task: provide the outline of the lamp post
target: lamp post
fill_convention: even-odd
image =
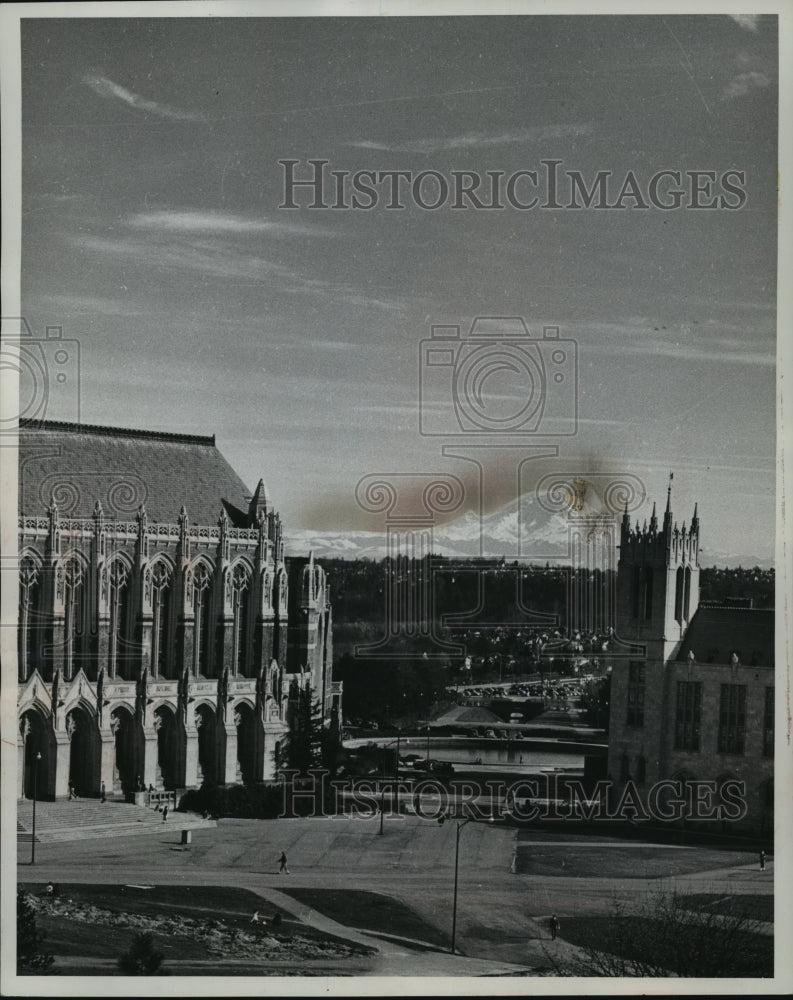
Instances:
[[[39,764],[42,755],[40,751],[35,754],[34,763],[33,786],[32,834],[31,847],[31,865],[35,865],[36,826],[36,813],[37,791]]]
[[[398,729],[396,741],[391,741],[383,745],[381,749],[383,753],[382,762],[382,771],[380,801],[380,818],[379,835],[384,835],[384,787],[382,782],[385,780],[385,772],[386,768],[385,759],[385,749],[396,742],[397,748],[396,768],[397,796],[399,795],[398,787],[399,753],[401,733]]]
[[[451,953],[455,954],[456,936],[456,923],[458,891],[459,851],[460,834],[462,827],[471,821],[470,817],[457,822],[456,829],[455,858],[454,884],[453,899],[452,933],[451,940]],[[443,824],[446,818],[446,815],[441,815],[438,819],[439,826]]]

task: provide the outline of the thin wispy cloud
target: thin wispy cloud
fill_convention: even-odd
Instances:
[[[758,33],[759,29],[758,25],[759,15],[751,14],[739,14],[735,15],[727,15],[742,28],[753,33]]]
[[[69,237],[69,243],[81,251],[93,253],[107,258],[116,257],[155,271],[159,274],[172,273],[191,274],[201,279],[217,279],[256,284],[266,278],[277,281],[278,293],[319,297],[325,301],[388,311],[399,311],[405,307],[402,301],[389,299],[376,292],[371,294],[357,286],[318,278],[259,255],[246,252],[221,240],[213,240],[210,236],[202,240],[177,240],[172,233],[162,240],[153,235],[149,238],[132,235],[120,235],[114,238],[78,233]]]
[[[83,82],[98,95],[109,100],[118,100],[138,110],[154,114],[167,119],[177,121],[201,121],[205,117],[198,113],[177,108],[143,97],[131,91],[103,75],[99,74],[88,74],[83,77]]]
[[[399,152],[432,153],[437,151],[471,149],[483,147],[517,144],[589,135],[593,132],[593,126],[589,123],[572,123],[531,127],[500,133],[473,132],[449,137],[430,137],[399,143],[390,143],[371,140],[364,140],[347,144],[353,147],[378,151]]]
[[[121,257],[160,272],[173,271],[189,272],[208,278],[261,280],[265,276],[283,279],[292,278],[292,272],[286,267],[256,255],[247,254],[208,242],[187,244],[171,241],[156,242],[149,240],[124,237],[110,238],[78,233],[69,240],[78,249],[110,257]]]
[[[372,345],[361,345],[353,342],[328,340],[321,340],[315,338],[308,342],[307,346],[313,351],[359,351],[364,347]],[[284,346],[292,347],[291,342]]]
[[[587,347],[587,351],[625,356],[629,355],[658,358],[665,358],[682,362],[703,362],[710,366],[725,364],[735,364],[757,366],[774,367],[776,363],[775,355],[769,353],[730,349],[722,350],[718,344],[714,344],[712,348],[702,348],[665,341],[656,341],[649,342],[630,342],[617,345],[597,345]]]
[[[771,80],[765,73],[757,71],[749,71],[740,74],[731,80],[724,90],[723,99],[731,99],[744,96],[752,91],[765,88],[771,85]]]
[[[275,235],[318,235],[329,236],[337,234],[321,227],[294,221],[273,221],[268,219],[252,218],[214,211],[183,210],[185,211],[160,210],[133,215],[126,222],[135,229],[157,232],[191,234],[195,233],[229,235],[254,235],[264,233]]]
[[[112,316],[136,318],[150,315],[150,310],[144,305],[126,301],[126,286],[119,286],[117,295],[113,297],[92,296],[79,294],[66,294],[60,293],[43,295],[38,301],[57,312],[70,313],[92,316]]]

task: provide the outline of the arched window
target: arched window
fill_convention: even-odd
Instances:
[[[154,672],[159,676],[168,677],[171,661],[170,644],[172,608],[173,575],[167,563],[160,559],[151,567],[152,591],[152,647],[151,660]]]
[[[233,629],[233,661],[235,673],[244,675],[248,660],[248,648],[251,586],[250,588],[251,575],[244,563],[237,563],[234,567],[232,573]]]
[[[680,624],[683,619],[683,601],[684,579],[684,572],[682,566],[677,569],[676,575],[675,598],[675,620]]]
[[[82,563],[77,558],[72,558],[66,564],[63,571],[64,589],[64,641],[65,647],[64,680],[71,680],[85,652],[87,641],[85,594],[85,575]]]
[[[194,633],[194,671],[196,676],[210,677],[212,637],[212,627],[211,611],[212,599],[211,586],[212,574],[210,569],[202,561],[196,565],[193,581]]]
[[[282,685],[282,679],[280,671],[277,665],[273,663],[270,670],[270,693],[280,712],[280,705],[283,696]]]
[[[117,558],[111,564],[109,570],[109,601],[110,605],[109,654],[108,672],[110,677],[127,677],[125,643],[128,633],[129,599],[129,569],[124,561]]]
[[[691,569],[688,565],[685,570],[684,579],[683,615],[684,620],[688,621],[690,617],[691,580]]]
[[[645,568],[645,582],[644,605],[644,617],[647,621],[652,618],[653,597],[653,571],[651,567]]]
[[[19,621],[18,646],[19,660],[18,665],[20,681],[25,681],[35,669],[40,667],[40,651],[41,647],[38,617],[39,617],[41,582],[40,577],[40,567],[31,557],[24,557],[20,562]]]

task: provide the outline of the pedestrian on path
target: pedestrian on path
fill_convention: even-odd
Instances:
[[[164,824],[167,820],[168,812],[168,807],[167,802],[163,807],[163,822]]]
[[[253,914],[251,918],[250,923],[258,924],[260,921],[259,913],[257,909]]]
[[[288,866],[287,858],[286,854],[282,851],[279,861],[280,866],[279,870],[279,874],[286,872],[286,874],[290,874]]]
[[[765,851],[761,850],[759,855],[760,869],[761,871],[765,870]]]
[[[559,931],[560,927],[560,923],[556,915],[554,913],[550,919],[549,924],[551,935],[552,940],[555,940]]]
[[[105,803],[106,801],[106,788],[105,783],[103,780],[101,784],[100,798],[100,802]]]

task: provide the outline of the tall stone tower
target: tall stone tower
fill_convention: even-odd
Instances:
[[[619,640],[645,647],[643,657],[637,649],[636,658],[615,657],[611,679],[608,772],[618,789],[629,779],[648,787],[666,773],[664,763],[674,732],[674,725],[670,728],[668,717],[674,697],[675,670],[669,666],[679,652],[686,632],[699,604],[699,521],[696,508],[689,528],[672,523],[671,476],[663,522],[659,527],[655,505],[649,523],[631,525],[626,511],[622,518],[617,579],[617,632]]]
[[[323,718],[329,720],[332,704],[332,631],[329,589],[324,569],[315,562],[312,551],[307,559],[289,559],[290,584],[289,593],[289,644],[288,669],[293,673],[309,673],[312,698],[319,702]]]
[[[699,605],[699,522],[696,505],[690,527],[673,524],[670,477],[663,525],[659,528],[655,504],[649,524],[631,526],[626,508],[622,519],[617,581],[617,617],[619,638],[645,645],[647,660],[665,662],[676,654],[686,629]]]

